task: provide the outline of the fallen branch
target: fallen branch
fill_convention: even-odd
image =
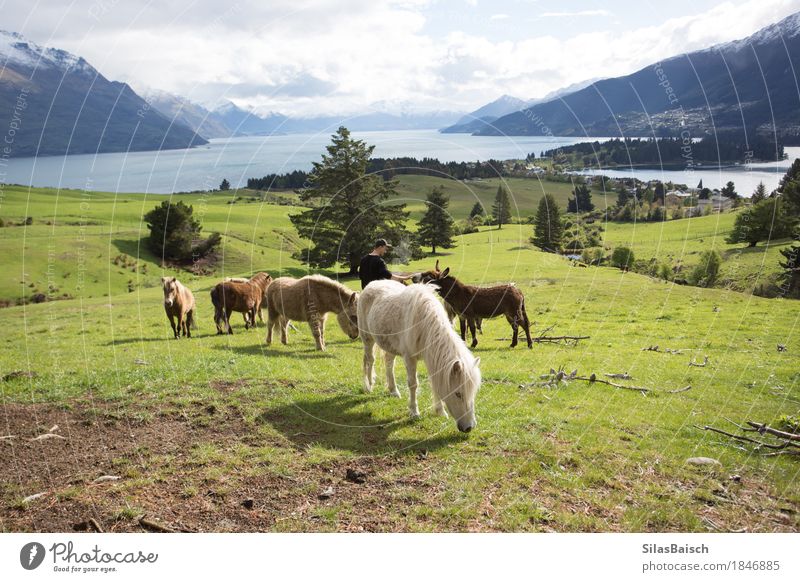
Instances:
[[[784,439],[795,441],[800,441],[800,434],[796,434],[787,432],[772,428],[765,424],[752,422],[747,420],[747,424],[753,428],[749,429],[743,429],[759,432],[759,434],[764,434],[766,433]]]
[[[572,380],[584,381],[591,384],[595,383],[599,383],[611,386],[618,389],[634,391],[644,394],[653,392],[658,393],[674,394],[688,391],[692,388],[689,386],[673,390],[662,390],[621,384],[600,378],[594,373],[589,376],[578,376],[577,369],[567,374],[562,367],[558,371],[551,369],[549,373],[540,376],[541,382],[520,385],[521,388],[530,386],[553,387],[557,386],[559,382],[566,384]]]
[[[761,440],[740,434],[736,434],[708,425],[702,427],[695,425],[699,430],[709,431],[726,436],[739,442],[749,443],[755,445],[754,449],[758,451],[763,448],[775,451],[765,456],[773,456],[780,454],[800,455],[800,436],[771,428],[765,424],[747,421],[748,427],[740,425],[728,419],[725,419],[744,432],[756,432],[762,435],[766,434],[771,436],[776,440],[770,441]]]
[[[547,334],[554,329],[555,325],[551,325],[540,332],[538,336],[531,339],[535,343],[559,343],[563,342],[568,345],[577,345],[578,342],[590,338],[590,336],[572,336],[568,335],[556,336],[548,336]]]

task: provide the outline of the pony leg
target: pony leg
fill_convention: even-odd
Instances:
[[[374,363],[375,358],[374,353],[375,344],[373,340],[362,333],[363,348],[364,346],[363,365],[364,389],[366,393],[371,393],[375,382]]]
[[[267,330],[266,341],[266,345],[271,345],[273,338],[273,329],[276,324],[277,326],[277,318],[268,312]]]
[[[420,416],[416,398],[418,385],[417,370],[417,362],[413,358],[405,357],[405,364],[407,372],[409,391],[409,412],[412,419],[416,419]]]
[[[466,342],[466,321],[464,317],[463,316],[459,316],[460,332],[460,336],[461,334],[462,341]]]
[[[325,316],[321,317],[314,317],[309,323],[310,328],[315,341],[317,350],[325,351],[324,338],[324,330]]]
[[[185,329],[185,334],[187,338],[191,338],[191,325],[193,317],[192,311],[187,311],[184,321]]]
[[[288,331],[289,321],[286,317],[281,317],[279,323],[281,330],[281,343],[287,346],[288,342]]]
[[[176,328],[176,327],[173,314],[168,312],[167,314],[171,325],[174,336],[177,338],[179,337],[179,332]]]
[[[471,348],[475,348],[478,344],[475,321],[473,318],[469,318],[468,321],[469,329],[472,336],[472,341]]]
[[[180,338],[181,334],[185,335],[184,319],[182,314],[178,314],[177,319],[177,324],[176,339]]]
[[[385,351],[384,356],[386,370],[387,384],[390,396],[400,398],[400,393],[397,388],[394,371],[395,359],[395,355]]]
[[[522,325],[526,335],[527,343],[529,349],[532,349],[533,345],[530,330],[530,324],[528,316],[523,301],[522,308]]]
[[[512,328],[513,333],[512,338],[512,342],[510,346],[512,348],[516,347],[518,343],[518,336],[519,328],[516,315],[512,317],[507,317],[507,319]]]

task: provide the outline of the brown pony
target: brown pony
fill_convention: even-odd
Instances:
[[[196,326],[194,316],[195,304],[195,300],[192,292],[174,277],[162,277],[161,279],[164,296],[163,305],[176,339],[180,338],[181,333],[186,337],[191,337],[191,328]],[[175,320],[177,318],[177,327]]]
[[[531,338],[529,320],[526,312],[524,294],[512,284],[507,284],[484,288],[464,284],[449,275],[449,268],[439,272],[438,261],[434,270],[418,274],[413,277],[414,282],[434,282],[439,288],[439,293],[454,312],[459,315],[462,340],[466,341],[466,324],[468,324],[472,337],[472,348],[477,347],[476,322],[504,314],[513,331],[511,347],[515,347],[518,342],[519,325],[521,325],[526,335],[528,347],[532,348],[533,343]]]
[[[311,275],[298,279],[287,277],[281,277],[273,281],[267,290],[268,329],[266,343],[271,345],[274,327],[280,325],[281,331],[281,342],[287,345],[287,329],[291,320],[308,322],[318,350],[325,351],[324,328],[327,314],[332,312],[337,314],[337,321],[344,332],[353,340],[359,336],[357,320],[357,302],[358,294],[332,279],[319,275]]]
[[[212,302],[215,309],[214,319],[218,335],[227,331],[228,335],[233,333],[230,323],[230,314],[235,311],[244,313],[245,319],[245,330],[256,325],[255,321],[256,315],[260,309],[268,288],[273,279],[268,273],[262,272],[257,274],[249,280],[244,282],[232,281],[225,281],[216,285],[210,292]]]

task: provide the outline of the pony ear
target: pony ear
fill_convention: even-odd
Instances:
[[[453,364],[451,370],[451,374],[458,374],[462,372],[462,365],[460,361],[456,360]]]
[[[355,304],[357,300],[358,294],[359,293],[353,293],[350,297],[348,301],[348,305],[351,306]]]
[[[444,278],[448,276],[450,271],[449,267],[448,266],[445,270],[440,273],[439,278]]]
[[[476,357],[473,366],[476,368],[478,368],[480,363],[480,357]]]

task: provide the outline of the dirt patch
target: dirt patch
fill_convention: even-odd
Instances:
[[[285,447],[297,455],[297,451],[278,437],[264,437],[234,412],[215,412],[213,422],[201,422],[186,413],[143,418],[109,405],[75,405],[69,410],[42,405],[5,404],[0,452],[0,531],[83,531],[92,518],[107,532],[148,531],[138,521],[142,515],[175,529],[185,531],[318,531],[328,529],[351,531],[393,531],[404,526],[389,517],[385,504],[419,502],[410,492],[425,487],[424,465],[417,476],[397,480],[386,475],[405,461],[391,457],[359,458],[307,464],[289,470],[273,468],[268,460],[251,460],[250,452],[266,447]],[[358,507],[340,519],[337,507]],[[359,484],[347,480],[353,473],[360,475]],[[238,457],[242,462],[232,464],[229,457]]]

